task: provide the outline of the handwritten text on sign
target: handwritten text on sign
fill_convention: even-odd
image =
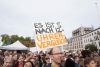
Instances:
[[[60,24],[58,21],[55,25],[55,23],[52,23],[48,22],[50,23],[45,23],[45,25],[44,25],[41,23],[36,23],[34,24],[35,28],[36,36],[35,42],[37,47],[38,46],[40,48],[47,48],[48,47],[60,45],[66,43],[66,38],[62,31],[64,30],[62,29]]]

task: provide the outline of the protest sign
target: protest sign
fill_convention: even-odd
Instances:
[[[47,22],[43,23],[34,23],[35,31],[36,34],[35,43],[37,47],[37,48],[42,49],[55,46],[59,46],[64,44],[67,43],[67,39],[64,34],[63,31],[65,30],[63,30],[60,22],[55,23],[51,22]]]

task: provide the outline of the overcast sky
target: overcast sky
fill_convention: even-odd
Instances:
[[[68,37],[72,37],[71,32],[81,26],[90,27],[91,27],[92,24],[95,28],[96,28],[100,26],[100,0],[0,0],[0,35],[3,34],[10,34],[8,35],[16,34],[20,36],[25,36],[34,37],[34,30],[33,23],[36,22],[55,22],[59,21],[62,22],[62,25],[65,32],[65,35]],[[97,6],[96,4],[97,1]]]

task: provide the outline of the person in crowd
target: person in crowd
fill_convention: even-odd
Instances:
[[[83,58],[90,57],[91,57],[91,51],[87,50],[83,50],[81,53]]]
[[[80,57],[79,63],[80,67],[84,67],[84,59]]]
[[[36,58],[35,57],[37,56],[32,56],[29,61],[31,61],[34,66],[36,63]]]
[[[86,57],[91,57],[91,53],[92,55],[91,51],[87,50],[83,50],[82,52],[81,50],[80,61],[79,60],[80,67],[84,67],[84,61]]]
[[[45,58],[46,64],[49,64],[50,62],[50,58],[48,54],[46,54]]]
[[[75,65],[75,67],[80,67],[79,62],[80,59],[78,55],[74,57]]]
[[[17,60],[17,54],[18,56],[17,51],[13,51],[13,59],[16,60]]]
[[[73,52],[75,53],[71,52],[66,52],[62,53],[60,49],[57,47],[53,48],[52,48],[49,53],[43,53],[42,51],[39,53],[27,52],[23,52],[23,54],[20,50],[20,52],[16,51],[1,51],[0,49],[0,67],[100,67],[100,57],[97,52],[91,52],[88,50],[82,50],[84,51],[77,53],[79,52]]]
[[[61,63],[62,67],[64,67],[65,62],[66,60],[66,56],[64,51],[62,54],[61,61]]]
[[[27,61],[24,65],[24,67],[34,67],[33,63],[31,61]]]
[[[34,65],[35,67],[39,67],[39,55],[35,53],[34,54],[34,61],[35,59]]]
[[[42,67],[46,67],[50,62],[50,58],[48,54],[46,54],[44,58],[41,60],[43,60],[43,64]]]
[[[6,58],[4,61],[3,67],[13,67],[13,59],[9,57],[10,58]]]
[[[30,60],[30,58],[34,57],[33,56],[33,53],[31,52],[29,52],[25,55],[26,57],[24,61],[26,61],[26,62]]]
[[[99,56],[97,57],[98,56],[94,57],[95,60],[97,64],[97,67],[100,67],[100,57]]]
[[[34,53],[30,52],[29,51],[26,55],[25,63],[26,62],[30,62],[28,61],[33,62],[31,63],[35,66],[33,67],[38,67],[38,55]]]
[[[61,65],[61,61],[62,53],[60,49],[56,47],[54,48],[52,48],[49,53],[50,55],[51,60],[51,64],[50,64],[45,67],[63,67]]]
[[[3,59],[4,59],[2,50],[0,50],[0,67],[2,67],[3,63]]]
[[[84,66],[87,67],[97,67],[96,64],[96,60],[95,62],[94,58],[88,57],[86,57],[84,61]]]
[[[38,56],[38,67],[42,67],[42,66],[44,62],[43,61],[44,57],[39,55]]]
[[[13,59],[13,64],[15,64],[17,62],[18,58],[18,56],[17,51],[13,51],[12,57]]]
[[[25,56],[20,54],[18,60],[14,65],[14,67],[24,67],[25,62],[24,59],[25,61]]]
[[[69,55],[65,62],[64,67],[75,67],[75,64],[72,53],[71,55]]]
[[[4,60],[8,58],[9,58],[9,51],[5,51],[4,54]]]

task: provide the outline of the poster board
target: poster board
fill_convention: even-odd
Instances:
[[[65,36],[63,31],[64,31],[62,28],[62,27],[60,22],[53,23],[55,22],[47,22],[43,23],[34,23],[35,33],[36,34],[35,38],[35,42],[37,49],[45,49],[57,46],[61,46],[67,43],[67,38]]]

